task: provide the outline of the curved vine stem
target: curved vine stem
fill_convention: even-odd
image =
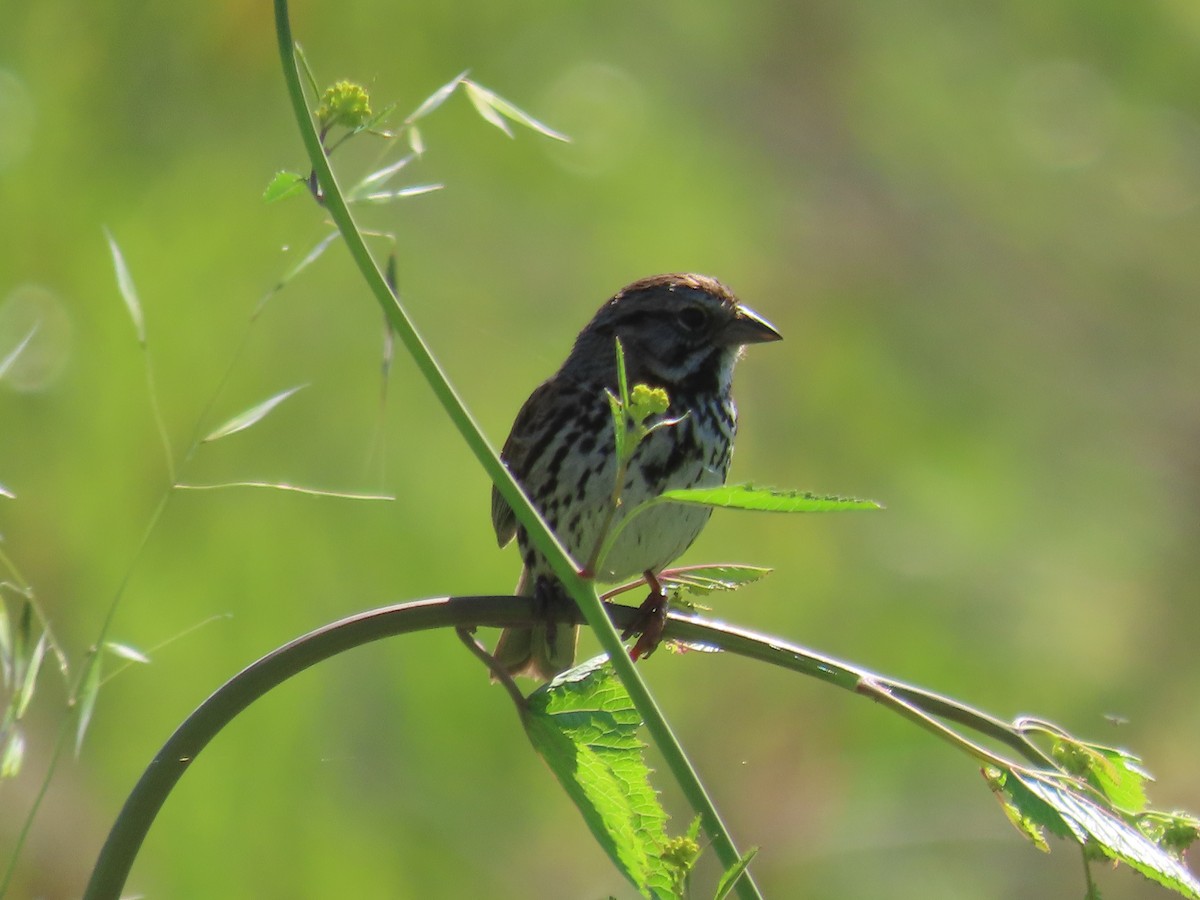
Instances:
[[[128,797],[101,851],[84,895],[84,900],[118,900],[138,852],[154,820],[175,785],[211,740],[243,710],[291,677],[328,658],[370,642],[405,633],[447,627],[463,632],[478,626],[503,628],[537,620],[531,598],[507,596],[473,596],[431,599],[390,606],[352,616],[302,636],[256,661],[217,690],[182,723],[151,762]],[[895,698],[885,705],[976,757],[978,746],[934,718],[950,721],[1004,744],[1040,768],[1058,769],[1016,726],[934,693],[866,671],[773,638],[688,615],[670,613],[664,637],[716,648],[792,670],[873,699]],[[615,627],[627,627],[640,613],[634,607],[608,605]],[[579,611],[562,610],[561,619],[579,624]]]

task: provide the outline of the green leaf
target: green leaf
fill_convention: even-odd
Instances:
[[[629,409],[630,399],[624,351],[623,346],[619,338],[614,338],[616,370],[620,401],[623,409]]]
[[[298,385],[280,392],[232,418],[203,438],[202,443],[212,442],[244,430],[252,426],[261,420],[273,410],[278,405],[307,385]]]
[[[287,171],[279,171],[272,178],[263,193],[263,202],[272,203],[307,192],[308,188],[307,178],[299,174]]]
[[[149,664],[151,661],[149,657],[140,651],[128,645],[112,641],[106,641],[103,646],[105,650],[122,659],[132,662],[143,664]]]
[[[1120,749],[1080,741],[1065,735],[1057,736],[1051,750],[1052,756],[1068,773],[1084,779],[1105,797],[1115,807],[1130,814],[1141,813],[1147,806],[1144,784],[1154,779],[1141,767],[1140,758]]]
[[[1027,814],[1012,800],[1004,789],[1006,774],[992,768],[988,767],[981,770],[984,776],[1008,819],[1021,835],[1034,844],[1037,849],[1049,853],[1050,849],[1040,824]]]
[[[1002,791],[1013,811],[1005,810],[1011,820],[1016,816],[1021,822],[1018,829],[1037,844],[1037,840],[1028,833],[1044,828],[1059,838],[1077,838],[1076,834],[1068,823],[1054,807],[1032,791],[1016,774],[1011,771],[988,767],[983,772],[993,791]]]
[[[614,447],[618,460],[625,460],[630,449],[628,445],[628,424],[626,412],[629,402],[629,396],[623,348],[619,338],[615,338],[615,358],[618,392],[616,396],[606,389],[610,407],[614,431]]]
[[[690,594],[704,595],[717,591],[731,591],[766,577],[774,570],[764,567],[733,564],[708,564],[664,570],[659,577],[661,583],[667,586],[677,587]]]
[[[667,490],[661,495],[661,499],[676,502],[724,508],[787,513],[882,509],[881,504],[870,500],[818,495],[808,492],[757,487],[751,484],[739,484],[712,488],[682,489]]]
[[[310,94],[315,97],[320,95],[320,89],[314,72],[310,65],[301,45],[299,42],[295,42],[293,47],[294,53],[300,64],[300,69],[305,76]]]
[[[642,722],[631,700],[604,658],[596,658],[566,672],[530,695],[525,724],[530,739],[581,813],[596,840],[622,872],[645,897],[673,897],[671,870],[659,858],[667,841],[665,830],[666,815],[649,781],[649,771],[643,758],[644,745],[637,734]]]
[[[1086,846],[1091,842],[1108,858],[1126,864],[1147,878],[1194,900],[1200,900],[1200,884],[1188,869],[1139,830],[1064,783],[1035,773],[1034,772],[1009,772],[1005,787],[1012,797],[1011,788],[1018,783],[1058,815],[1078,842]]]
[[[606,396],[608,400],[614,429],[614,448],[618,459],[624,459],[627,447],[627,440],[628,436],[624,411],[619,398],[606,389]]]
[[[106,228],[104,231],[110,248],[119,291],[132,319],[139,344],[144,347],[146,343],[146,335],[143,314],[133,281],[120,249],[111,233]]]
[[[1176,858],[1180,858],[1200,836],[1200,819],[1183,812],[1166,813],[1157,811],[1149,811],[1137,817],[1135,821],[1139,829],[1157,845]]]
[[[758,851],[758,847],[752,847],[741,856],[736,864],[724,873],[718,884],[714,900],[723,900],[728,895],[745,872],[749,864]]]

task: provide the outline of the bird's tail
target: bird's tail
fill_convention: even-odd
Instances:
[[[503,631],[493,653],[497,661],[513,676],[524,676],[542,681],[549,680],[574,665],[579,626],[558,622],[547,622],[525,627],[508,628]]]
[[[573,666],[575,662],[579,628],[575,625],[548,619],[529,626],[504,629],[493,652],[494,659],[512,676],[523,676],[542,681],[549,680]],[[549,614],[560,591],[551,596],[547,583],[541,578],[531,585],[528,571],[523,571],[515,591],[518,596],[540,596]]]

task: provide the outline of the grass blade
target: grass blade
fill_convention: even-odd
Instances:
[[[470,101],[482,118],[502,131],[510,138],[515,137],[508,123],[495,107],[496,94],[469,80],[464,80],[463,83]]]
[[[395,495],[326,490],[295,485],[286,482],[240,481],[209,484],[177,483],[174,487],[181,490],[217,490],[233,488],[264,488],[328,498],[377,501],[392,501],[396,500]]]
[[[456,77],[439,88],[422,102],[418,108],[405,119],[405,125],[411,125],[435,110],[443,104],[460,84],[464,82],[469,70],[465,70]]]
[[[104,231],[110,248],[119,291],[132,319],[139,344],[145,348],[146,342],[146,334],[143,314],[131,276],[121,251],[112,234],[106,228]]]
[[[531,116],[504,98],[489,91],[490,104],[498,113],[519,124],[552,139],[564,142],[571,142],[570,137],[550,127]],[[468,86],[472,83],[468,82]]]
[[[113,641],[106,641],[104,644],[104,649],[121,659],[131,662],[143,664],[149,664],[151,661],[148,656],[135,648],[126,644]]]
[[[35,323],[28,333],[25,336],[3,359],[0,359],[0,379],[3,379],[19,357],[24,351],[40,327],[40,323]]]
[[[212,442],[247,429],[260,421],[281,403],[307,385],[298,385],[280,392],[232,418],[203,438],[202,443]]]

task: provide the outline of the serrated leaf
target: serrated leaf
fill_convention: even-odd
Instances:
[[[144,347],[146,343],[146,335],[143,314],[133,281],[121,251],[113,236],[108,230],[103,229],[109,245],[119,291],[133,322],[138,342]]]
[[[8,733],[2,754],[0,754],[0,778],[14,778],[19,772],[24,758],[25,742],[24,737],[20,729],[13,727]]]
[[[1194,900],[1200,900],[1200,884],[1188,869],[1139,830],[1084,796],[1051,779],[1032,773],[1010,772],[1005,787],[1006,791],[1017,783],[1053,810],[1067,825],[1079,843],[1087,845],[1091,841],[1108,858],[1126,864],[1147,878]]]
[[[658,857],[667,840],[665,830],[666,815],[649,781],[649,771],[643,757],[644,745],[637,733],[642,721],[624,688],[602,656],[567,671],[531,695],[524,723],[530,739],[583,816],[594,837],[616,865],[645,897],[673,897],[671,874]]]
[[[824,496],[802,491],[758,487],[751,484],[739,484],[712,488],[675,489],[662,492],[661,499],[673,502],[724,508],[785,513],[841,511],[882,509],[881,504],[870,500],[832,496]]]
[[[152,661],[147,655],[136,649],[126,644],[112,641],[106,641],[103,646],[105,650],[122,659],[132,662],[143,664],[148,664]]]
[[[1053,758],[1069,773],[1083,779],[1108,799],[1114,807],[1131,814],[1141,813],[1148,803],[1143,785],[1153,779],[1141,766],[1141,760],[1129,752],[1116,748],[1080,741],[1066,735],[1058,735],[1055,740],[1052,749]]]
[[[1016,813],[1027,823],[1026,827],[1045,828],[1057,837],[1078,839],[1078,835],[1064,818],[1054,807],[1032,791],[1012,771],[1002,771],[989,767],[983,771],[994,791],[1002,790]]]
[[[405,119],[405,124],[410,125],[432,112],[442,105],[445,101],[464,80],[469,70],[465,70],[456,77],[439,88],[422,102],[417,109]]]
[[[0,379],[4,378],[20,356],[25,350],[40,327],[40,323],[35,323],[24,337],[17,344],[13,349],[0,360]]]
[[[991,768],[984,768],[981,772],[1010,822],[1019,833],[1043,852],[1050,853],[1050,848],[1040,825],[1022,811],[1004,790],[1005,774]]]
[[[97,655],[90,660],[85,679],[76,698],[78,713],[75,748],[76,757],[79,754],[96,705],[101,681],[101,658]]]
[[[501,130],[510,138],[515,137],[507,121],[497,110],[494,105],[496,95],[489,90],[469,80],[463,80],[463,85],[472,104],[481,117]]]
[[[1148,811],[1135,818],[1138,829],[1157,845],[1176,858],[1181,858],[1194,842],[1200,839],[1200,820],[1190,814],[1181,812],[1166,813],[1158,811]]]
[[[772,568],[735,564],[708,564],[664,570],[659,576],[660,582],[665,585],[678,587],[689,593],[703,595],[718,591],[731,591],[764,578],[773,571]]]
[[[738,862],[724,873],[718,884],[715,895],[713,900],[723,900],[728,895],[745,872],[749,864],[758,851],[758,847],[752,847],[739,858]]]
[[[296,173],[287,171],[279,171],[272,178],[265,189],[262,198],[266,203],[272,203],[307,192],[308,184],[306,177]]]
[[[212,442],[247,429],[260,421],[281,403],[307,385],[298,385],[280,392],[232,418],[203,438],[202,443]]]

